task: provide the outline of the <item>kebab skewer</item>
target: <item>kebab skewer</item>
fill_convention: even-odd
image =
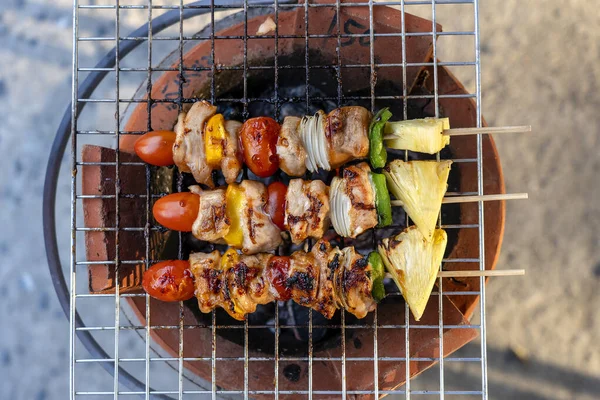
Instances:
[[[173,131],[155,131],[146,133],[135,142],[136,154],[149,164],[160,166],[176,165],[180,171],[191,173],[198,183],[213,187],[212,170],[221,170],[227,183],[235,181],[244,163],[259,177],[271,177],[279,168],[290,176],[299,177],[304,175],[307,169],[313,172],[319,169],[332,170],[350,161],[368,158],[373,168],[381,168],[386,165],[387,155],[386,147],[435,154],[449,143],[449,118],[428,118],[415,120],[388,122],[391,115],[388,109],[383,109],[373,117],[367,109],[359,106],[348,106],[335,109],[326,115],[322,110],[311,116],[297,117],[291,116],[285,117],[281,125],[271,118],[265,117],[252,118],[242,123],[231,120],[225,120],[222,114],[216,114],[217,108],[206,101],[200,101],[193,104],[189,111],[181,113]],[[494,131],[526,131],[528,127],[509,127]],[[462,134],[469,133],[468,129],[462,128],[457,133]],[[481,133],[479,128],[473,128],[473,133]]]
[[[268,187],[257,181],[244,180],[239,184],[234,183],[225,188],[203,190],[198,186],[190,186],[190,193],[177,193],[158,199],[153,208],[153,213],[156,220],[169,229],[192,232],[198,240],[227,244],[247,254],[274,250],[281,242],[281,231],[287,230],[293,243],[300,243],[309,238],[321,239],[331,224],[340,236],[353,238],[375,227],[385,227],[392,223],[391,203],[384,175],[372,172],[365,162],[343,168],[340,176],[333,179],[329,188],[320,180],[308,181],[293,178],[287,187],[281,182],[271,183]],[[389,178],[397,197],[404,202],[405,208],[426,238],[430,241],[445,190],[451,161],[415,161],[406,163],[399,161],[390,164]]]
[[[143,273],[143,288],[151,297],[168,302],[183,301],[196,297],[201,311],[207,313],[218,307],[225,309],[234,319],[243,320],[246,315],[255,311],[257,305],[271,302],[292,300],[301,305],[312,308],[328,318],[332,318],[337,309],[345,310],[360,318],[364,318],[386,294],[383,282],[385,269],[395,282],[417,321],[423,314],[437,276],[499,276],[522,275],[524,270],[484,271],[439,271],[448,238],[444,230],[437,228],[432,241],[426,241],[414,225],[394,237],[383,239],[377,250],[367,256],[359,255],[352,246],[340,249],[322,239],[317,241],[310,252],[298,251],[289,256],[278,256],[268,253],[249,255],[238,254],[235,250],[229,248],[222,256],[217,250],[210,253],[191,253],[189,260],[172,260],[156,263]]]
[[[341,107],[327,114],[321,111],[313,116],[299,117],[286,117],[281,125],[269,117],[251,118],[243,123],[225,120],[222,114],[216,114],[217,108],[206,101],[200,101],[193,104],[189,111],[180,113],[173,131],[152,131],[137,139],[134,147],[137,155],[147,163],[159,166],[176,165],[180,171],[191,173],[198,183],[213,187],[212,170],[221,170],[227,183],[235,182],[244,162],[255,175],[263,178],[271,176],[280,168],[288,175],[297,177],[305,175],[306,170],[315,171],[319,168],[330,170],[339,167],[351,160],[367,158],[369,151],[369,125],[372,115],[366,108],[355,106]]]
[[[153,206],[153,214],[157,222],[169,229],[190,232],[199,240],[226,244],[248,254],[274,250],[282,242],[281,231],[288,231],[292,242],[300,243],[309,238],[322,239],[331,224],[338,235],[353,238],[375,227],[385,227],[392,223],[392,207],[399,201],[426,239],[431,240],[442,203],[455,201],[455,197],[444,198],[451,161],[407,161],[395,160],[384,169],[384,174],[373,173],[365,162],[343,168],[339,177],[334,177],[329,188],[320,180],[309,181],[298,179],[291,180],[288,186],[278,181],[266,186],[260,182],[247,180],[211,190],[203,190],[198,186],[191,186],[189,193],[175,193],[158,199]],[[473,201],[503,198],[491,196],[470,197],[466,200]],[[398,200],[391,201],[387,186]]]
[[[192,253],[187,261],[165,261],[154,265],[144,273],[143,287],[151,296],[164,301],[177,301],[186,300],[196,296],[201,312],[208,313],[217,307],[221,307],[235,319],[243,320],[247,314],[253,313],[258,305],[276,301],[292,300],[301,305],[314,309],[328,318],[332,318],[337,309],[343,309],[363,319],[385,295],[383,284],[384,270],[383,261],[376,251],[365,257],[356,252],[353,247],[340,248],[332,246],[325,240],[318,240],[309,252],[297,251],[288,256],[278,256],[268,253],[249,255],[238,254],[235,250],[229,249],[223,254],[216,250],[210,253]]]
[[[359,318],[364,318],[386,294],[383,284],[384,275],[384,265],[394,278],[417,320],[421,317],[434,284],[446,245],[446,234],[442,229],[437,230],[433,242],[424,241],[419,231],[411,226],[394,238],[384,240],[378,250],[366,256],[357,253],[353,247],[339,248],[322,239],[317,241],[310,252],[297,251],[288,256],[278,256],[268,253],[249,255],[238,254],[235,250],[229,249],[222,255],[216,250],[211,253],[192,253],[187,261],[165,261],[154,265],[144,273],[143,286],[147,293],[161,301],[181,301],[196,297],[201,311],[207,313],[219,306],[235,319],[242,320],[256,309],[257,305],[271,302],[292,300],[299,304],[313,309],[330,319],[338,308],[347,311]]]

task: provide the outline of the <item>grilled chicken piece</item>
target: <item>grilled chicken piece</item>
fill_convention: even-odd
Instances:
[[[341,252],[337,247],[332,247],[328,241],[324,240],[320,240],[314,244],[311,252],[315,260],[315,264],[318,268],[319,274],[319,284],[315,304],[311,307],[327,318],[331,319],[338,307],[337,305],[333,282],[333,271],[339,267]]]
[[[304,175],[306,171],[306,167],[305,162],[307,154],[302,144],[299,133],[301,118],[289,116],[284,118],[278,139],[276,148],[280,163],[280,169],[289,175],[298,177]]]
[[[204,143],[204,127],[209,118],[213,116],[218,108],[205,101],[201,101],[193,104],[188,112],[179,114],[178,121],[175,127],[176,139],[173,148],[173,159],[176,166],[183,172],[188,172],[192,174],[197,182],[213,188],[214,184],[212,177],[212,169],[207,165],[205,156]]]
[[[207,313],[219,306],[235,319],[244,320],[247,314],[255,312],[258,304],[264,304],[277,300],[292,300],[300,305],[314,309],[330,320],[338,308],[344,309],[359,318],[364,318],[368,312],[373,311],[376,305],[372,295],[372,268],[368,261],[368,257],[362,256],[351,247],[341,250],[324,240],[319,240],[308,253],[304,251],[296,251],[291,255],[283,268],[270,269],[270,262],[274,256],[267,253],[252,255],[241,255],[231,248],[221,256],[217,250],[211,253],[192,253],[189,259],[195,282],[196,295],[201,312]]]
[[[270,294],[268,282],[263,275],[263,271],[271,255],[266,253],[250,256],[238,255],[232,248],[223,255],[222,263],[224,280],[225,298],[229,298],[232,301],[224,303],[232,308],[228,309],[224,307],[229,314],[234,318],[240,320],[244,320],[246,314],[255,312],[258,304],[265,304],[274,300],[274,297]]]
[[[241,285],[245,282],[249,299],[257,304],[266,304],[275,300],[274,296],[269,289],[270,284],[264,274],[265,269],[272,255],[268,253],[264,253],[260,254],[247,256],[241,256],[242,260],[237,267],[236,274],[238,281]]]
[[[342,236],[354,238],[365,231],[375,227],[378,223],[377,213],[375,203],[375,195],[371,181],[370,175],[371,171],[368,163],[361,163],[343,169],[342,177],[335,177],[332,182],[330,191],[331,211],[331,217],[335,230]]]
[[[262,272],[271,255],[263,254],[252,256],[245,256],[239,255],[232,249],[221,256],[217,249],[211,253],[191,253],[189,259],[190,267],[195,279],[196,294],[200,310],[204,313],[208,313],[220,305],[229,315],[238,320],[244,320],[246,314],[255,312],[257,304],[265,304],[274,300],[269,290],[269,285]]]
[[[224,243],[222,238],[228,233],[230,226],[230,221],[226,214],[226,210],[225,189],[219,188],[212,190],[203,191],[199,186],[190,186],[190,191],[199,195],[199,211],[197,217],[192,226],[192,233],[197,239],[214,243]]]
[[[235,182],[241,170],[242,166],[240,155],[238,140],[239,130],[241,129],[242,123],[232,120],[227,120],[225,123],[225,129],[227,133],[227,137],[223,144],[223,156],[221,162],[221,169],[227,183],[230,184]]]
[[[295,179],[290,181],[286,195],[285,220],[286,229],[290,232],[293,243],[301,243],[309,237],[317,238],[321,238],[329,227],[330,222],[329,215],[329,200],[328,195],[329,189],[321,180],[305,181],[299,179]]]
[[[220,268],[221,254],[216,250],[210,253],[194,253],[190,254],[189,259],[191,272],[194,276],[195,286],[195,292],[198,302],[199,307],[201,312],[207,313],[224,303],[223,288],[224,284],[223,277],[223,272]]]
[[[356,252],[353,247],[347,247],[342,250],[343,256],[343,260],[342,264],[334,273],[334,282],[337,299],[340,303],[340,307],[351,313],[360,319],[365,317],[367,313],[372,311],[376,308],[376,303],[372,295],[371,265],[368,262],[368,257],[362,255]]]
[[[368,157],[369,149],[368,131],[372,115],[368,110],[359,106],[348,106],[339,108],[333,110],[327,115],[325,127],[325,135],[329,143],[329,161],[332,170],[352,160]]]
[[[266,186],[262,183],[257,181],[244,180],[240,185],[244,190],[245,198],[245,206],[242,215],[242,227],[243,235],[242,252],[245,254],[254,254],[260,252],[272,251],[277,248],[282,241],[281,232],[277,226],[272,222],[265,209],[267,198]]]
[[[286,281],[286,286],[291,292],[291,299],[302,306],[311,307],[316,303],[320,277],[319,268],[316,264],[313,254],[302,251],[296,251],[290,257],[290,262],[289,275]]]

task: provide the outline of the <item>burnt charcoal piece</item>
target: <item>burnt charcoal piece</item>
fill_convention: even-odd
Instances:
[[[297,364],[290,364],[284,368],[284,375],[288,380],[292,382],[296,382],[300,380],[301,367]]]

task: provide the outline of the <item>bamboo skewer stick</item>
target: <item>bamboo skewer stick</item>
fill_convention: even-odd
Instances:
[[[453,136],[458,136],[476,134],[485,134],[508,133],[522,133],[531,132],[532,130],[531,125],[525,126],[516,126],[494,127],[468,128],[454,128],[445,130],[441,133],[444,135]]]
[[[523,199],[528,199],[528,193],[515,193],[513,194],[500,194],[482,195],[460,196],[456,196],[446,197],[442,200],[442,204],[461,203],[471,202],[486,201],[512,200]],[[400,200],[391,200],[391,206],[403,206],[403,202]]]
[[[525,269],[513,269],[511,270],[476,270],[454,271],[441,271],[438,273],[438,277],[479,277],[483,276],[487,277],[506,276],[521,276],[525,275]]]
[[[452,277],[491,277],[514,276],[521,276],[525,275],[525,269],[512,269],[510,270],[474,270],[452,271],[439,271],[437,277],[447,278]],[[392,278],[391,274],[385,273],[386,278]]]
[[[526,126],[509,126],[501,127],[461,128],[453,128],[445,130],[441,133],[444,135],[451,136],[460,136],[478,134],[487,134],[510,133],[526,133],[532,131],[531,125]],[[382,138],[385,140],[390,140],[397,139],[397,135],[386,135]]]

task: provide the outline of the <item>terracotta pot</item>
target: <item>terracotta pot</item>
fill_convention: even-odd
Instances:
[[[454,326],[443,330],[444,357],[476,338],[477,330],[465,326],[478,301],[478,295],[452,295],[456,291],[479,291],[479,279],[444,279],[443,284],[443,325]],[[207,361],[185,362],[186,368],[210,382],[213,339],[210,327],[198,326],[198,319],[189,309],[184,308],[183,324],[191,326],[183,334],[183,357],[205,357]],[[184,55],[183,66],[197,70],[183,72],[181,90],[184,98],[191,99],[198,95],[209,97],[211,77],[210,65],[211,43],[204,40]],[[177,72],[166,72],[153,84],[151,122],[152,129],[172,129],[179,108],[175,104],[161,101],[179,96],[180,80]],[[438,329],[419,329],[420,325],[438,325],[438,296],[432,296],[424,316],[418,324],[411,317],[409,354],[411,359],[440,357]],[[313,390],[341,390],[341,369],[342,345],[326,349],[315,349],[312,370]],[[279,36],[278,53],[279,58],[304,56],[305,39],[292,37],[304,35],[304,8],[279,13]],[[243,65],[243,41],[235,39],[215,39],[215,63],[218,67],[216,93],[222,93],[238,82],[234,73],[225,67]],[[504,228],[504,202],[485,203],[485,252],[487,269],[494,268],[499,252]],[[363,321],[369,328],[347,329],[345,354],[348,359],[374,357],[373,315]],[[484,193],[504,193],[504,187],[499,158],[491,137],[484,135],[483,140]],[[452,127],[470,127],[476,124],[475,106],[471,98],[446,98],[439,101],[441,113],[450,118]],[[279,361],[279,391],[302,391],[308,388],[308,361]],[[114,189],[114,166],[85,166],[83,170],[84,194],[110,194]],[[408,354],[404,344],[405,331],[403,327],[377,329],[377,356],[403,358]],[[219,359],[216,363],[216,385],[229,390],[243,389],[244,360]],[[347,390],[372,390],[375,373],[373,361],[347,361]],[[115,243],[113,232],[89,232],[86,237],[88,260],[114,259]],[[87,226],[113,226],[113,200],[88,199],[84,201],[85,222]],[[343,64],[369,64],[370,56],[368,38],[343,37],[339,55]],[[478,229],[462,228],[453,233],[456,240],[449,258],[479,258]],[[403,384],[406,378],[404,360],[378,361],[379,390],[388,390]],[[274,390],[274,361],[250,361],[249,390]],[[343,93],[369,93],[371,86],[371,69],[367,68],[342,68]],[[369,27],[368,7],[342,7],[339,26],[347,33],[362,33]],[[309,8],[309,34],[337,33],[335,8]],[[275,43],[273,38],[247,39],[248,65],[263,66],[273,58]],[[382,91],[391,90],[392,95],[401,95],[402,67],[378,68],[373,85],[378,95]],[[125,164],[120,169],[124,194],[146,194],[145,168]],[[151,300],[151,320],[153,326],[179,326],[179,305]],[[144,259],[145,240],[141,232],[124,232],[120,237],[120,259]],[[90,267],[90,290],[94,292],[111,292],[115,286],[114,266],[94,265]],[[378,37],[374,45],[376,63],[398,63],[401,52],[398,37]],[[431,60],[431,36],[409,36],[407,40],[407,61],[412,64]],[[376,33],[400,33],[400,13],[388,8],[374,7]],[[460,191],[475,191],[477,187],[477,170],[475,162],[460,162],[452,165]],[[310,40],[310,47],[318,50],[318,61],[324,64],[337,64],[337,39],[317,38]],[[397,302],[382,303],[378,308],[378,325],[404,325],[404,306],[398,306]],[[431,71],[420,67],[407,68],[407,83],[413,92],[431,91]],[[477,158],[475,137],[461,136],[452,139],[450,151],[454,159]],[[151,330],[154,341],[175,357],[179,354],[179,331],[175,329]],[[465,89],[449,71],[440,67],[438,71],[439,94],[466,94]],[[122,290],[139,290],[141,264],[121,267],[119,283]],[[126,131],[145,131],[148,125],[146,103],[139,103],[126,122]],[[214,342],[218,357],[244,357],[243,347],[217,335]],[[91,146],[84,150],[83,161],[114,161],[114,151]],[[460,204],[460,224],[478,224],[478,204]],[[431,22],[406,14],[406,32],[425,32],[431,30]],[[121,218],[122,226],[144,226],[145,212],[131,213]],[[145,298],[128,298],[142,325],[146,323]],[[121,143],[121,161],[135,160],[130,153],[134,137],[123,136]],[[411,361],[411,377],[434,365],[433,361]],[[143,199],[122,199],[121,209],[145,209]],[[219,32],[217,36],[242,36],[245,28],[241,23]],[[478,269],[478,263],[446,263],[444,268],[450,270]],[[248,34],[256,32],[266,15],[248,20]],[[249,350],[249,357],[265,357],[265,353]],[[421,111],[430,112],[431,103],[421,102]],[[287,366],[296,364],[298,373],[290,375]],[[152,237],[156,246],[164,242],[165,237]],[[381,82],[392,82],[393,88],[379,86]],[[322,361],[333,356],[336,361]]]

